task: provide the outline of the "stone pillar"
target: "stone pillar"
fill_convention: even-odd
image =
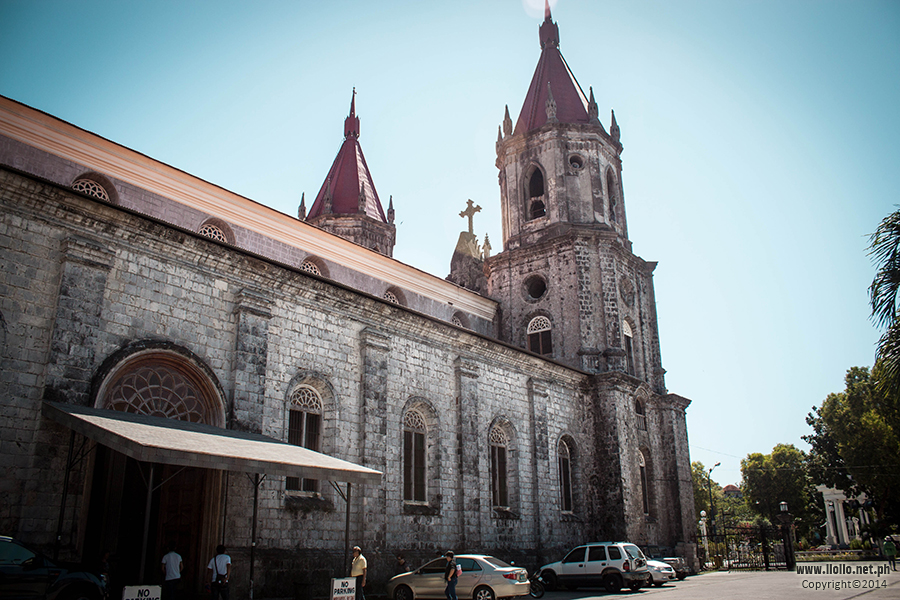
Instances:
[[[460,525],[461,539],[458,547],[475,551],[482,547],[482,493],[486,490],[482,483],[481,448],[486,447],[486,438],[487,432],[483,430],[479,413],[478,380],[480,374],[478,366],[474,361],[459,356],[455,362],[455,374],[458,412],[457,447],[459,462],[457,490],[457,509],[460,515]],[[490,504],[489,499],[485,503],[489,508]]]
[[[95,352],[92,340],[101,326],[104,297],[109,273],[115,256],[113,252],[100,243],[80,236],[71,236],[62,243],[62,265],[56,312],[52,334],[44,399],[85,405],[87,401],[92,377],[95,367]]]
[[[556,457],[556,448],[550,449],[548,428],[547,407],[549,395],[549,384],[543,380],[528,379],[528,398],[531,415],[532,451],[532,510],[533,514],[535,549],[538,556],[543,556],[543,539],[552,539],[552,530],[548,529],[549,522],[545,522],[542,516],[541,506],[554,506],[551,490],[555,488],[548,479],[548,475],[557,469],[552,468],[551,459]]]
[[[361,332],[361,347],[362,355],[361,404],[359,412],[360,448],[360,461],[363,466],[386,472],[388,367],[391,347],[389,337],[373,329],[367,328]],[[359,516],[361,542],[372,554],[384,552],[386,537],[386,486],[375,487],[366,485],[354,490],[354,496],[362,502],[362,511]]]
[[[257,433],[262,433],[263,413],[265,403],[268,342],[268,325],[271,318],[271,301],[258,291],[244,289],[239,293],[235,308],[237,316],[233,373],[233,398],[228,417],[231,428]]]

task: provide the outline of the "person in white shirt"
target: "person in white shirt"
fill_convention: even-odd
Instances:
[[[168,553],[162,557],[161,568],[164,575],[163,596],[163,600],[177,600],[178,596],[178,590],[180,586],[183,567],[182,557],[175,551],[176,545],[174,541],[168,543],[167,547]]]
[[[218,545],[216,551],[216,556],[211,559],[208,565],[208,571],[211,582],[211,600],[217,600],[221,597],[222,600],[229,600],[229,584],[231,572],[231,560],[230,556],[226,554],[224,545]]]

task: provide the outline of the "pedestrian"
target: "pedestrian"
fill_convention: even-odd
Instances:
[[[163,593],[163,600],[177,600],[178,596],[178,591],[181,586],[181,574],[183,570],[183,562],[182,558],[176,551],[176,545],[174,541],[170,541],[167,546],[168,553],[162,557],[161,566],[162,572],[164,576]]]
[[[356,578],[356,600],[364,600],[364,594],[363,589],[366,585],[367,565],[366,559],[361,553],[361,548],[355,545],[352,550],[353,556],[350,575]]]
[[[410,571],[409,565],[406,561],[404,556],[401,554],[397,554],[397,562],[395,575],[406,573]]]
[[[211,559],[207,568],[211,582],[210,586],[211,592],[211,600],[217,600],[221,597],[224,600],[229,600],[229,584],[232,567],[231,558],[226,552],[225,546],[220,544],[216,549],[216,556]]]
[[[445,595],[447,600],[457,600],[456,587],[458,579],[458,573],[457,564],[454,559],[454,553],[451,551],[447,551],[444,556],[447,561],[444,577],[446,582]]]
[[[895,544],[891,536],[886,536],[883,547],[885,555],[888,560],[892,570],[896,572],[896,559],[897,549]]]

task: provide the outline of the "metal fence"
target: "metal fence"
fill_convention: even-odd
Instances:
[[[698,548],[701,563],[709,569],[749,570],[792,570],[794,561],[789,534],[786,528],[771,526],[721,526],[714,535],[707,535]]]

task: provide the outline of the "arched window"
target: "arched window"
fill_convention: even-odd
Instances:
[[[204,236],[218,241],[227,243],[228,241],[226,234],[220,227],[210,223],[207,223],[200,227],[198,233]]]
[[[542,172],[539,168],[535,168],[529,179],[528,186],[528,207],[529,221],[546,215],[546,210],[544,201],[545,191],[544,179]]]
[[[623,321],[623,331],[626,368],[626,372],[630,375],[635,375],[634,362],[633,339],[633,335],[631,327],[627,321]]]
[[[315,275],[322,276],[318,266],[310,260],[304,260],[304,262],[300,265],[300,269]]]
[[[645,515],[649,515],[650,510],[649,492],[647,474],[647,467],[643,451],[639,451],[640,483],[641,487],[643,511]]]
[[[635,410],[637,429],[647,431],[647,426],[645,413],[643,404],[639,399],[635,399]]]
[[[109,196],[105,188],[98,183],[90,179],[82,178],[75,181],[72,186],[73,189],[93,197],[106,201],[110,200]]]
[[[606,175],[606,180],[609,208],[610,222],[617,222],[617,190],[611,170],[607,170]]]
[[[572,464],[572,452],[568,442],[564,439],[560,439],[558,446],[558,455],[559,479],[561,494],[561,508],[563,512],[573,512],[573,506]]]
[[[529,323],[527,328],[528,348],[531,351],[543,355],[551,355],[552,351],[551,322],[546,316],[539,316],[532,319]]]
[[[307,385],[299,385],[292,393],[289,400],[288,415],[288,443],[319,452],[321,435],[323,404],[317,389]],[[316,492],[318,488],[317,480],[286,477],[286,490],[293,491]]]
[[[491,457],[492,506],[496,508],[505,508],[509,507],[508,484],[508,453],[509,439],[503,428],[499,425],[494,425],[490,431],[489,438]]]
[[[427,429],[425,420],[422,414],[415,410],[407,410],[404,420],[404,500],[414,502],[426,502],[426,445]]]

